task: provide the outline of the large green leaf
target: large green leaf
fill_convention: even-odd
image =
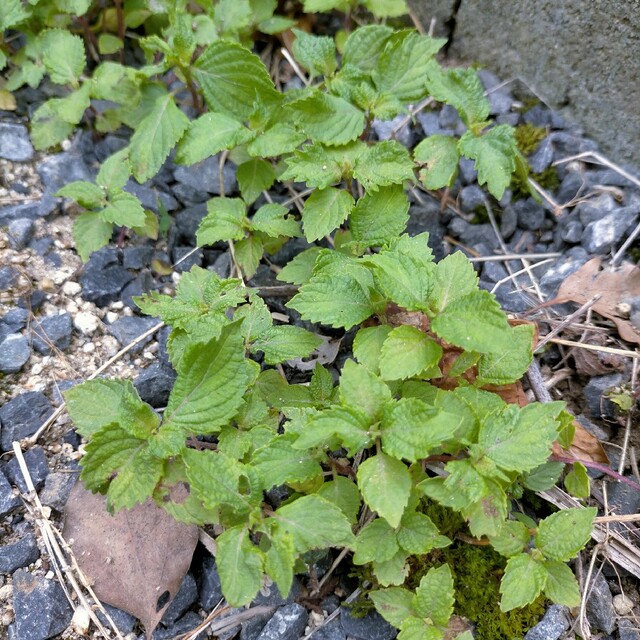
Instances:
[[[319,75],[328,76],[334,72],[337,66],[335,43],[332,38],[325,36],[318,36],[307,33],[299,29],[294,28],[292,31],[296,37],[292,47],[292,51],[296,60],[314,77]]]
[[[535,537],[536,546],[548,559],[565,562],[573,558],[584,546],[590,538],[593,527],[593,520],[597,513],[596,508],[572,508],[555,513],[541,521]]]
[[[329,234],[342,224],[347,218],[353,207],[354,201],[350,193],[343,189],[329,187],[314,191],[305,202],[302,214],[303,218],[303,228],[306,239],[310,242],[320,239]]]
[[[126,184],[131,173],[131,164],[129,158],[129,148],[127,147],[106,158],[102,164],[96,178],[96,183],[105,189],[109,192],[116,192],[122,189]]]
[[[251,156],[264,157],[262,158],[277,156],[292,152],[307,139],[306,135],[298,130],[290,124],[278,122],[251,141],[247,146],[247,151]]]
[[[0,5],[0,32],[3,32],[19,24],[28,18],[30,14],[25,9],[20,1],[21,0],[4,0]]]
[[[403,550],[410,554],[425,554],[435,548],[441,548],[451,544],[451,540],[445,536],[441,535],[437,527],[427,515],[417,512],[405,513],[402,519],[400,527],[397,531],[397,540]]]
[[[252,158],[238,166],[236,174],[241,194],[245,202],[249,205],[253,203],[263,191],[267,190],[272,186],[275,179],[275,171],[271,163],[261,158]]]
[[[376,376],[365,366],[356,364],[353,360],[347,360],[341,372],[340,385],[340,394],[341,402],[345,405],[355,407],[369,416],[374,423],[382,416],[383,408],[391,401],[392,397],[390,389],[381,379]]]
[[[476,382],[480,387],[489,384],[500,385],[512,383],[520,379],[527,370],[531,363],[534,337],[534,324],[511,327],[512,344],[510,349],[498,353],[494,352],[482,355],[478,362],[478,377]]]
[[[381,350],[379,366],[382,378],[386,380],[396,380],[409,378],[424,373],[430,377],[439,377],[438,364],[442,356],[442,347],[432,338],[415,327],[408,325],[403,325],[393,329],[386,338]]]
[[[446,627],[453,612],[454,598],[454,590],[453,579],[449,565],[445,564],[435,568],[431,568],[421,580],[416,592],[414,603],[414,607],[418,615],[424,619],[430,619],[435,626]]]
[[[342,476],[336,476],[333,480],[323,483],[317,492],[317,494],[340,508],[350,522],[354,524],[356,522],[361,503],[360,494],[356,484],[352,481]]]
[[[354,30],[348,37],[344,45],[342,61],[343,65],[352,65],[366,71],[370,71],[375,68],[379,58],[384,49],[389,37],[393,32],[392,28],[386,25],[367,25]]]
[[[152,109],[148,115],[142,119],[131,139],[130,150],[130,157],[134,178],[141,183],[145,182],[156,174],[173,148],[189,125],[189,119],[175,104],[174,95],[166,94],[157,98]]]
[[[394,529],[389,525],[387,521],[381,518],[377,518],[365,526],[358,534],[356,540],[356,549],[353,559],[354,564],[359,565],[363,565],[374,561],[383,562],[389,560],[395,556],[399,549]]]
[[[38,151],[58,144],[70,136],[73,132],[75,128],[74,124],[69,123],[60,117],[57,111],[54,107],[53,99],[45,102],[35,111],[31,119],[31,138],[34,146]]]
[[[256,470],[260,476],[264,487],[267,490],[277,485],[282,485],[288,483],[301,483],[317,477],[322,474],[322,468],[308,450],[293,449],[291,445],[291,438],[287,436],[279,436],[270,443],[256,452],[251,459],[251,464]]]
[[[420,179],[426,188],[433,190],[451,186],[457,176],[459,159],[459,153],[456,139],[450,136],[440,135],[431,135],[420,142],[414,150],[415,161],[426,166],[420,171]]]
[[[145,211],[142,205],[136,196],[127,192],[122,191],[111,196],[107,205],[101,212],[101,218],[106,222],[119,226],[129,227],[130,228],[143,226],[145,222]]]
[[[73,229],[73,235],[77,252],[84,263],[88,260],[91,254],[109,243],[113,232],[113,228],[111,224],[102,220],[98,212],[84,212],[75,219]]]
[[[378,326],[360,328],[357,333],[354,339],[353,348],[354,355],[359,362],[364,365],[375,374],[379,374],[379,363],[382,346],[388,335],[392,329],[387,325],[380,325]]]
[[[367,148],[357,159],[353,171],[353,176],[362,183],[366,191],[375,190],[382,186],[399,185],[406,180],[414,180],[414,164],[406,148],[395,140],[385,140],[377,143],[373,146]]]
[[[392,587],[373,591],[368,595],[374,603],[377,611],[390,623],[395,627],[400,628],[403,622],[408,618],[415,615],[415,611],[413,605],[414,594],[409,590],[399,587]]]
[[[278,364],[296,358],[303,358],[308,356],[322,344],[322,339],[303,328],[295,326],[278,325],[270,328],[263,332],[252,344],[252,350],[259,350],[263,352],[266,364]]]
[[[106,205],[105,192],[98,186],[92,183],[81,181],[75,181],[67,184],[56,192],[56,197],[63,197],[72,199],[82,206],[89,209],[95,209],[100,207]]]
[[[363,197],[358,200],[350,215],[349,226],[355,241],[366,246],[379,246],[387,242],[392,238],[400,235],[405,229],[409,216],[409,199],[400,184],[381,188],[375,191],[365,193]]]
[[[477,290],[478,277],[470,261],[462,252],[456,251],[437,263],[435,269],[433,287],[429,297],[432,309],[436,312],[442,311],[452,302]]]
[[[580,605],[581,599],[580,589],[577,581],[569,566],[559,561],[555,561],[547,560],[542,563],[547,572],[547,577],[544,589],[545,596],[555,603],[569,607],[576,607]]]
[[[289,209],[282,205],[275,203],[269,203],[260,207],[251,219],[250,223],[251,227],[254,231],[260,231],[271,237],[287,236],[288,237],[301,237],[300,224],[294,217],[289,215]]]
[[[239,198],[229,198],[215,197],[207,202],[207,214],[201,222],[196,234],[198,246],[210,245],[222,240],[241,240],[245,235],[243,224],[246,216],[246,204]]]
[[[535,600],[545,587],[547,576],[547,572],[543,566],[528,554],[523,553],[509,559],[500,586],[500,592],[502,596],[499,608],[504,612],[527,605]]]
[[[394,528],[398,526],[408,502],[412,484],[409,470],[402,462],[383,453],[378,454],[365,460],[358,469],[357,474],[358,485],[365,501],[371,510],[376,512]]]
[[[86,65],[84,43],[80,37],[62,29],[51,29],[43,33],[40,37],[42,56],[42,61],[48,72],[52,82],[59,84],[69,84],[76,87],[80,76]]]
[[[273,83],[265,66],[258,57],[239,44],[225,40],[219,40],[212,43],[197,60],[193,69],[193,74],[203,91],[207,104],[212,111],[224,113],[241,121],[249,117],[254,110],[256,101],[266,104],[278,99]]]

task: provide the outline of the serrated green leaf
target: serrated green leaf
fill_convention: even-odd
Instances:
[[[307,135],[301,132],[291,125],[286,123],[277,123],[253,139],[247,146],[247,151],[251,156],[264,157],[262,158],[277,156],[292,152],[307,139]]]
[[[431,568],[421,580],[416,592],[414,600],[414,607],[417,614],[424,619],[430,619],[435,626],[446,627],[453,612],[454,598],[454,590],[453,579],[449,566],[445,564],[435,568]]]
[[[21,0],[4,0],[0,6],[0,32],[6,31],[6,30],[16,26],[28,18],[30,14],[25,9],[20,1]]]
[[[260,231],[272,237],[284,236],[291,237],[300,237],[301,233],[298,221],[294,217],[288,217],[290,212],[288,208],[282,205],[275,203],[271,203],[261,206],[250,220],[251,228],[255,231]]]
[[[275,171],[271,163],[261,158],[253,158],[239,165],[236,173],[240,191],[244,200],[248,204],[252,204],[263,191],[267,190],[272,186],[275,179]]]
[[[558,404],[532,404],[522,408],[508,406],[502,412],[492,415],[480,425],[478,442],[485,455],[502,469],[521,472],[533,470],[545,462],[550,454],[552,444],[557,436],[557,425],[554,418],[559,411]]]
[[[387,385],[364,366],[356,364],[353,360],[347,360],[341,372],[340,385],[340,397],[343,405],[355,407],[370,417],[372,422],[379,420],[385,405],[392,400],[391,392]]]
[[[129,159],[129,150],[128,147],[108,157],[102,164],[96,178],[96,183],[108,191],[116,191],[123,188],[128,181],[131,171],[131,167]]]
[[[437,263],[434,274],[434,283],[430,297],[432,309],[436,312],[441,312],[451,303],[477,290],[478,277],[470,261],[462,252],[456,251]]]
[[[264,246],[262,241],[257,235],[251,235],[238,241],[235,248],[235,253],[236,259],[247,279],[251,279],[255,274],[264,252]]]
[[[445,636],[441,631],[421,618],[410,616],[404,620],[400,626],[400,632],[398,635],[398,640],[443,640]]]
[[[409,201],[401,185],[393,185],[388,187],[384,187],[372,192],[368,192],[358,200],[350,215],[349,226],[355,240],[365,246],[380,246],[392,238],[400,235],[404,231],[409,218]]]
[[[291,260],[285,266],[276,276],[277,280],[299,285],[303,284],[309,281],[313,274],[313,270],[318,254],[323,250],[319,247],[312,247],[303,251],[297,255]]]
[[[567,491],[575,497],[582,498],[587,498],[590,494],[590,480],[585,466],[579,462],[574,462],[572,466],[572,470],[568,473],[564,479],[564,484]]]
[[[536,547],[542,552],[547,559],[565,562],[573,558],[584,546],[590,538],[593,527],[593,520],[597,513],[597,508],[574,508],[561,511],[551,515],[540,522],[535,538]]]
[[[500,353],[495,352],[482,354],[478,362],[478,376],[475,383],[479,386],[483,386],[489,384],[500,385],[512,383],[520,379],[530,366],[533,354],[534,324],[524,324],[510,327],[511,339],[511,348]]]
[[[375,190],[381,186],[400,185],[404,180],[414,180],[414,164],[406,148],[395,140],[383,140],[365,150],[357,159],[353,171],[353,176],[362,183],[366,191]]]
[[[260,449],[252,456],[251,463],[260,476],[266,490],[280,484],[305,482],[322,474],[322,469],[318,462],[313,458],[310,451],[303,451],[291,448],[291,438],[287,436],[279,436],[266,446]]]
[[[374,69],[389,37],[393,32],[392,28],[386,25],[366,25],[355,30],[350,34],[345,43],[342,60],[343,67],[347,65],[352,65],[366,71]]]
[[[95,379],[76,386],[64,392],[67,410],[79,433],[86,438],[90,438],[97,431],[110,424],[117,424],[128,433],[139,438],[147,437],[158,425],[160,420],[151,407],[142,401],[131,381],[114,379]]]
[[[291,385],[274,369],[269,369],[262,372],[254,385],[254,389],[272,406],[280,410],[289,407],[303,407],[307,408],[314,405],[311,399],[307,388],[299,385]]]
[[[176,163],[190,165],[201,161],[222,151],[245,143],[253,139],[255,134],[236,119],[222,113],[206,113],[192,122],[183,138],[179,142],[176,152]]]
[[[526,475],[523,483],[526,488],[535,491],[544,491],[548,490],[556,484],[564,468],[564,463],[551,461],[543,464],[535,469],[530,473]]]
[[[474,160],[474,165],[478,173],[478,183],[482,185],[486,184],[489,191],[497,200],[501,199],[505,190],[510,184],[512,175],[516,168],[516,157],[518,152],[514,128],[508,125],[498,125],[476,137],[472,132],[467,131],[458,142],[458,148],[463,155]]]
[[[121,50],[124,46],[123,40],[116,36],[107,33],[103,33],[98,36],[98,52],[102,55],[110,55],[116,53]]]
[[[273,517],[276,521],[276,529],[280,535],[285,532],[291,535],[297,552],[302,553],[314,549],[322,549],[333,546],[355,548],[355,538],[351,530],[350,523],[340,509],[320,496],[311,494],[298,498],[292,502],[277,509]]]
[[[86,110],[90,105],[90,83],[86,83],[63,98],[55,98],[48,101],[52,109],[59,117],[63,121],[76,126],[81,120]]]
[[[61,10],[62,12],[76,16],[83,16],[87,11],[91,4],[91,0],[56,0],[55,4],[57,8]]]
[[[370,291],[364,288],[360,281],[345,275],[314,278],[308,283],[303,285],[298,293],[285,305],[298,311],[304,319],[347,329],[362,322],[374,313],[375,309],[370,296]]]
[[[336,476],[333,480],[326,482],[318,489],[317,494],[329,502],[339,507],[350,523],[355,524],[361,503],[360,494],[359,490],[354,482],[342,476]]]
[[[389,37],[373,71],[372,77],[379,93],[391,95],[403,104],[417,102],[426,96],[425,76],[432,58],[445,43],[445,39],[435,39],[410,30],[396,31]]]
[[[503,526],[496,536],[492,536],[490,539],[491,544],[497,552],[506,557],[511,557],[522,553],[527,549],[531,535],[528,528],[522,523],[517,521],[510,520],[505,522]]]
[[[379,453],[363,462],[358,469],[357,474],[358,485],[364,500],[371,510],[376,512],[394,528],[399,525],[408,501],[412,483],[408,468],[402,462],[383,453]]]
[[[140,103],[141,96],[140,79],[133,68],[127,67],[112,61],[103,61],[94,71],[90,84],[92,97],[97,99],[110,100],[125,105],[127,109],[132,109]]]
[[[281,325],[272,327],[264,332],[253,342],[252,350],[261,350],[264,354],[266,364],[278,364],[290,359],[307,357],[311,352],[322,344],[322,339],[301,327]]]
[[[398,587],[391,587],[389,588],[372,591],[369,595],[375,606],[379,614],[386,620],[395,627],[400,628],[403,622],[409,617],[416,614],[413,607],[413,593],[406,589]]]
[[[106,222],[119,226],[130,227],[136,227],[143,226],[145,222],[145,211],[137,197],[127,192],[123,191],[110,196],[108,204],[100,213],[101,218]]]
[[[250,296],[250,304],[246,304],[241,306],[236,309],[233,316],[234,320],[243,320],[242,328],[242,332],[246,339],[250,341],[256,339],[264,332],[269,330],[272,326],[272,318],[268,308],[262,299],[255,295]]]
[[[182,358],[178,370],[178,377],[172,390],[164,416],[164,421],[183,429],[188,433],[214,433],[233,416],[241,404],[243,395],[247,386],[247,371],[244,361],[244,347],[239,323],[233,323],[222,327],[219,338],[211,340],[205,344],[197,343],[189,346]]]
[[[386,411],[382,426],[383,430],[382,440],[383,450],[398,459],[406,459],[414,462],[429,455],[446,441],[454,437],[460,423],[460,419],[457,415],[436,410],[417,398],[403,398],[393,405],[389,405]]]
[[[239,607],[250,603],[259,591],[262,583],[262,572],[265,559],[263,553],[251,543],[248,531],[245,527],[236,526],[228,529],[216,539],[217,547],[216,565],[219,572],[222,590],[226,600],[233,606]]]
[[[356,538],[356,549],[353,558],[353,563],[357,565],[363,565],[373,561],[382,562],[389,560],[395,556],[399,549],[394,529],[389,525],[387,521],[381,518],[377,518],[365,526],[359,533]]]
[[[534,601],[545,587],[548,574],[542,565],[527,554],[523,553],[509,559],[507,563],[500,587],[501,598],[500,607],[501,611],[506,612],[516,608],[522,607]]]
[[[486,480],[486,490],[487,494],[478,501],[462,509],[461,512],[463,516],[468,522],[469,529],[473,536],[477,537],[488,536],[488,537],[497,535],[501,529],[507,516],[508,508],[508,502],[506,494],[501,485],[491,480]]]
[[[317,362],[316,363],[313,374],[308,387],[311,396],[318,406],[328,406],[336,394],[336,390],[334,387],[333,375],[327,369]]]
[[[214,197],[207,202],[207,214],[202,220],[196,234],[198,246],[210,245],[223,240],[239,240],[244,238],[245,233],[243,224],[246,216],[246,206],[241,198],[232,198]]]
[[[547,576],[546,583],[544,587],[544,593],[552,602],[569,607],[577,607],[581,602],[581,597],[579,585],[570,567],[563,563],[558,561],[546,560],[543,565],[547,572]]]
[[[56,84],[70,84],[76,88],[78,80],[86,65],[84,43],[80,37],[61,29],[50,29],[40,36],[40,40],[42,56],[42,61],[51,79]]]
[[[73,231],[74,242],[78,253],[83,262],[86,262],[91,254],[109,243],[113,232],[112,225],[102,220],[99,213],[95,212],[84,212],[77,217],[74,222]]]
[[[141,121],[131,139],[129,154],[134,178],[140,183],[144,183],[157,173],[173,148],[189,125],[188,117],[175,105],[174,96],[170,94],[166,94],[157,98],[151,111]]]
[[[248,118],[254,110],[256,102],[268,103],[278,99],[273,83],[265,66],[258,57],[239,44],[225,40],[219,40],[211,44],[197,60],[193,68],[193,75],[202,89],[206,101],[211,111],[220,112],[241,120]]]
[[[454,345],[469,350],[484,353],[500,352],[509,348],[511,341],[511,332],[506,316],[491,293],[483,290],[478,290],[459,298],[448,304],[446,308],[433,319],[431,326],[432,330],[441,338]]]
[[[98,186],[92,183],[81,181],[74,181],[66,185],[55,193],[56,197],[63,197],[72,199],[82,206],[91,209],[95,209],[106,203],[104,191]]]
[[[355,140],[361,135],[364,129],[364,113],[342,98],[317,91],[313,94],[286,104],[283,109],[296,125],[315,141],[329,145],[342,145]]]
[[[86,454],[82,459],[82,468],[81,477],[87,489],[104,492],[108,485],[107,504],[109,510],[133,507],[137,503],[144,502],[152,493],[161,476],[164,462],[150,453],[147,442],[129,434],[117,424],[111,423],[93,433],[91,440],[86,446]]]
[[[329,187],[315,191],[306,199],[302,213],[303,223],[303,228],[306,239],[310,242],[320,239],[332,232],[346,220],[354,205],[353,197],[346,190]]]
[[[359,329],[354,339],[353,349],[354,355],[359,362],[365,365],[375,374],[379,374],[379,363],[382,346],[392,329],[387,325],[379,325],[381,326],[368,327]]]
[[[459,156],[457,140],[451,136],[439,135],[431,135],[420,142],[414,150],[414,158],[416,162],[426,165],[420,172],[420,179],[426,188],[433,190],[451,186],[455,180],[458,170]]]
[[[327,76],[331,75],[336,69],[337,65],[335,44],[332,38],[325,36],[318,36],[307,33],[299,29],[294,28],[292,31],[296,37],[292,47],[292,51],[295,58],[313,77],[320,75]]]
[[[430,377],[438,377],[439,372],[438,365],[443,353],[440,345],[426,334],[415,327],[404,325],[392,329],[382,346],[379,363],[381,376],[384,380],[394,380],[410,378],[425,372],[435,372],[435,376]]]
[[[441,535],[437,527],[427,515],[416,512],[404,514],[400,527],[397,531],[397,540],[402,549],[410,554],[425,554],[435,548],[441,548],[451,544],[451,540],[445,536]]]
[[[275,583],[283,597],[286,597],[291,589],[293,578],[293,569],[296,558],[295,548],[292,536],[284,535],[271,537],[270,542],[271,546],[267,551],[265,555],[265,562],[264,567],[265,571]]]
[[[52,104],[53,100],[49,100],[41,105],[34,113],[31,119],[31,137],[34,147],[39,151],[58,144],[67,138],[73,133],[75,126],[65,121],[60,117]]]
[[[434,63],[427,68],[426,83],[430,94],[437,100],[454,106],[467,126],[483,122],[487,119],[490,109],[488,101],[484,95],[484,89],[475,70],[470,68],[443,69]]]
[[[390,559],[385,561],[374,561],[371,563],[375,575],[379,584],[383,586],[396,585],[400,585],[404,583],[409,573],[409,566],[407,562],[407,554],[401,550]]]

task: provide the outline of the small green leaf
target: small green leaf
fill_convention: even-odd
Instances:
[[[451,540],[445,536],[441,535],[437,527],[427,515],[420,513],[414,512],[405,514],[402,519],[400,527],[397,531],[397,539],[399,544],[403,550],[410,554],[423,555],[435,548],[441,548],[451,544]]]
[[[478,376],[475,383],[480,387],[489,384],[500,385],[512,383],[520,379],[530,366],[533,354],[534,324],[524,324],[510,327],[510,331],[512,340],[510,348],[501,352],[484,353],[478,361]]]
[[[186,133],[178,145],[176,153],[176,163],[190,165],[201,161],[220,152],[225,149],[229,149],[252,140],[255,134],[236,119],[222,113],[206,113],[195,120],[191,123]]]
[[[320,75],[327,76],[331,75],[336,69],[337,65],[335,44],[332,38],[325,36],[316,36],[295,28],[292,31],[296,37],[292,47],[292,51],[295,58],[313,77]]]
[[[565,463],[550,461],[541,465],[526,475],[523,483],[526,488],[535,491],[547,491],[557,483],[564,469]]]
[[[535,600],[545,587],[548,573],[543,566],[528,554],[523,553],[509,559],[507,563],[500,587],[501,598],[500,607],[501,611],[505,612],[525,606]]]
[[[214,197],[207,202],[207,214],[202,220],[196,234],[198,246],[211,245],[223,240],[239,240],[244,238],[245,233],[243,224],[246,216],[246,204],[239,198],[230,198]]]
[[[262,241],[257,235],[251,235],[242,239],[236,244],[235,251],[235,255],[238,263],[247,279],[252,278],[255,274],[264,252],[264,246]]]
[[[587,498],[590,494],[590,480],[585,466],[579,462],[574,462],[572,466],[572,470],[568,473],[564,479],[564,484],[567,491],[575,497],[582,498]]]
[[[509,557],[521,554],[527,549],[531,536],[528,528],[523,523],[509,519],[502,527],[497,535],[490,538],[491,544],[497,552],[506,557]]]
[[[364,500],[371,510],[376,512],[394,528],[398,526],[408,502],[412,483],[408,468],[402,462],[383,453],[379,453],[363,462],[358,469],[357,474],[358,485]]]
[[[96,183],[105,189],[109,192],[115,192],[122,189],[126,184],[131,173],[131,166],[128,155],[129,151],[128,147],[108,157],[102,164],[96,178]]]
[[[217,549],[216,564],[219,572],[222,589],[226,599],[232,606],[240,607],[249,604],[254,598],[260,589],[262,582],[262,574],[265,557],[263,553],[251,543],[248,531],[245,527],[230,527],[216,539]]]
[[[518,152],[514,128],[508,125],[498,125],[476,137],[472,132],[468,131],[463,135],[458,144],[458,148],[463,155],[474,160],[478,175],[478,181],[480,185],[486,184],[489,191],[497,200],[501,199],[505,190],[510,184],[512,175],[516,168],[516,157]]]
[[[77,251],[83,262],[86,262],[91,254],[109,243],[113,232],[112,225],[102,220],[99,213],[95,212],[86,212],[81,214],[75,219],[73,229],[73,236]]]
[[[421,618],[431,620],[434,625],[441,627],[446,627],[453,612],[454,598],[454,590],[453,579],[449,565],[445,564],[435,568],[431,568],[421,580],[416,592],[414,602],[414,609]]]
[[[40,37],[43,64],[46,68],[52,81],[56,84],[70,84],[76,88],[78,80],[86,65],[84,43],[80,37],[62,29],[52,29],[44,32]]]
[[[166,94],[157,98],[152,109],[148,115],[142,119],[131,139],[130,148],[130,157],[134,178],[142,184],[155,175],[159,170],[173,148],[189,125],[188,117],[177,107],[172,94]]]
[[[383,187],[375,191],[365,193],[363,197],[358,200],[350,215],[349,225],[354,240],[367,247],[383,245],[391,239],[402,234],[409,219],[409,199],[400,184],[387,187]]]
[[[265,491],[275,486],[293,482],[297,483],[309,480],[322,474],[322,469],[318,462],[311,456],[311,452],[291,448],[291,438],[287,436],[278,436],[272,442],[255,452],[251,460],[251,464],[260,475]]]
[[[572,508],[555,513],[541,521],[535,537],[536,547],[544,554],[545,558],[565,562],[573,558],[585,545],[590,538],[593,527],[593,521],[598,509],[592,508]]]
[[[98,50],[101,55],[109,55],[119,52],[124,46],[123,40],[109,33],[103,33],[98,36]]]
[[[441,312],[451,303],[469,294],[474,293],[477,289],[478,278],[472,264],[462,252],[456,251],[437,263],[435,268],[433,289],[430,294],[431,308],[437,312]]]
[[[416,162],[426,165],[420,172],[420,179],[427,189],[434,190],[451,186],[455,180],[458,171],[459,155],[456,139],[450,136],[440,135],[431,135],[420,142],[414,150],[414,158]]]
[[[307,139],[306,135],[287,123],[277,123],[255,138],[247,145],[247,151],[251,156],[264,157],[262,158],[277,156],[292,152]]]
[[[293,581],[293,569],[296,558],[296,554],[293,540],[291,536],[286,534],[281,536],[273,536],[270,540],[271,545],[265,555],[265,563],[264,567],[265,571],[275,583],[281,594],[288,595]]]
[[[104,221],[119,226],[130,227],[139,227],[145,225],[145,211],[137,197],[127,192],[123,191],[110,196],[108,204],[100,213],[101,217]]]
[[[0,32],[3,32],[19,24],[25,20],[30,16],[29,12],[24,9],[20,0],[4,0],[0,5]]]
[[[372,14],[378,18],[398,17],[406,15],[409,10],[405,0],[364,0],[363,4]]]
[[[356,549],[353,559],[353,563],[357,565],[363,565],[373,561],[383,562],[389,560],[396,555],[399,549],[394,529],[389,525],[387,521],[381,518],[377,518],[365,526],[359,533],[356,538]]]
[[[313,274],[313,269],[318,256],[323,249],[319,247],[312,247],[303,251],[297,255],[291,260],[285,266],[276,276],[277,280],[299,285],[303,284],[309,281]]]
[[[250,220],[251,228],[255,231],[260,231],[272,237],[284,236],[291,237],[300,237],[301,233],[298,221],[292,217],[288,217],[290,212],[288,208],[282,205],[275,203],[271,203],[261,206]]]
[[[380,585],[384,586],[395,585],[400,585],[404,583],[409,573],[409,566],[407,562],[407,554],[401,550],[390,559],[385,561],[373,561],[372,565],[374,573]]]
[[[290,307],[299,312],[304,319],[336,327],[350,328],[370,317],[375,311],[370,295],[370,291],[365,289],[359,281],[351,277],[344,275],[315,278],[301,287],[299,293],[294,296],[286,306]]]
[[[392,398],[391,392],[386,384],[362,365],[358,365],[352,360],[347,360],[341,372],[340,385],[340,394],[341,400],[344,405],[355,407],[367,414],[373,422],[379,419],[385,406]]]
[[[352,481],[342,476],[336,476],[333,480],[323,483],[317,492],[318,495],[340,508],[351,524],[355,524],[361,503],[360,493],[356,484]]]
[[[357,159],[353,171],[353,176],[360,181],[365,189],[374,191],[382,186],[399,185],[406,180],[414,181],[414,164],[406,148],[395,140],[385,140],[367,148]]]
[[[366,71],[370,71],[375,68],[389,38],[393,32],[392,28],[386,25],[366,25],[351,32],[344,45],[342,61],[343,67],[347,65],[352,65]]]
[[[45,102],[35,111],[31,119],[31,136],[34,147],[39,151],[58,144],[70,136],[73,132],[75,128],[74,124],[69,123],[61,118],[54,107],[53,99]]]
[[[425,333],[414,327],[407,325],[403,325],[393,329],[387,337],[382,347],[380,357],[380,365],[381,377],[385,380],[394,380],[410,378],[425,372],[435,372],[437,378],[439,373],[437,368],[443,352],[439,344]]]
[[[253,343],[252,350],[261,350],[264,354],[266,364],[278,364],[294,358],[301,358],[309,356],[312,352],[322,344],[322,339],[316,335],[300,327],[294,326],[278,325],[265,330]]]
[[[66,185],[55,193],[56,197],[63,197],[72,199],[82,206],[89,209],[97,209],[102,205],[106,204],[105,195],[104,191],[98,186],[92,183],[81,181],[74,181]]]
[[[253,203],[263,191],[267,190],[272,186],[275,179],[275,171],[271,163],[263,159],[257,158],[253,158],[237,166],[237,178],[241,194],[244,200],[248,205]]]
[[[548,574],[544,589],[544,593],[549,599],[555,603],[569,607],[576,607],[580,605],[581,599],[580,589],[577,581],[569,566],[559,561],[546,560],[542,563]]]
[[[311,494],[301,497],[288,504],[277,509],[273,517],[277,523],[277,532],[288,532],[293,538],[296,551],[302,553],[314,549],[323,549],[334,546],[353,549],[355,545],[355,538],[351,530],[351,525],[340,509],[320,496]]]
[[[380,615],[392,625],[399,628],[406,619],[416,614],[413,607],[413,600],[414,594],[410,591],[406,589],[398,587],[390,587],[390,588],[372,591],[369,595]]]
[[[320,239],[332,232],[344,222],[353,208],[354,202],[353,197],[345,190],[331,187],[314,191],[306,200],[302,214],[303,220],[303,228],[306,239],[310,242]]]
[[[62,98],[57,98],[49,100],[51,107],[59,117],[63,121],[76,126],[81,120],[86,110],[90,105],[90,83],[84,83],[81,87]]]
[[[197,60],[193,69],[193,75],[202,89],[206,101],[211,111],[224,113],[241,121],[249,117],[254,110],[256,101],[266,104],[279,98],[265,65],[257,56],[239,44],[225,40],[219,40],[212,43]]]

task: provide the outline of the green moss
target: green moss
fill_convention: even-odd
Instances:
[[[529,176],[544,189],[549,192],[553,192],[559,187],[560,183],[556,167],[551,166],[540,173],[533,173]],[[517,200],[528,197],[532,195],[528,183],[523,180],[517,173],[514,173],[510,185],[513,200]]]
[[[546,137],[547,133],[546,129],[543,127],[537,127],[529,123],[528,123],[515,127],[515,136],[517,145],[522,154],[526,156],[534,152],[541,141]]]

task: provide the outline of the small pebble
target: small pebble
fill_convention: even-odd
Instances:
[[[615,610],[618,615],[623,616],[630,614],[634,606],[634,602],[624,594],[619,594],[613,597],[613,605]]]
[[[76,315],[73,322],[76,329],[84,335],[91,335],[97,330],[99,323],[97,316],[90,312],[82,311]]]

